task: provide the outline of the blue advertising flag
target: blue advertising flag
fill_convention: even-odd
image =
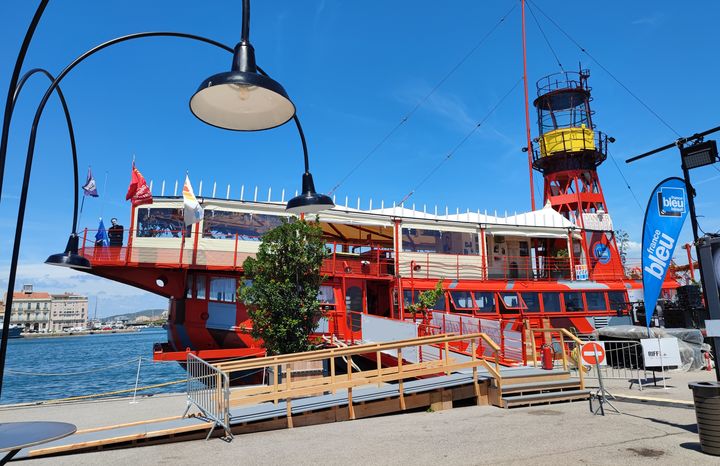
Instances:
[[[646,313],[646,325],[649,327],[662,286],[676,246],[679,235],[688,212],[688,203],[685,181],[675,176],[664,180],[656,186],[650,198],[646,212],[643,229],[642,252],[643,287],[644,301]]]
[[[95,236],[96,241],[95,244],[97,246],[109,246],[109,237],[106,229],[103,222],[102,217],[99,223],[98,230]]]

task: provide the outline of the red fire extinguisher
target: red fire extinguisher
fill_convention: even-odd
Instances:
[[[543,344],[541,347],[541,361],[542,369],[547,370],[552,370],[554,367],[554,354],[553,350],[551,346],[547,344]]]

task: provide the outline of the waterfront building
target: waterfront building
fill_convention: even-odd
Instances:
[[[88,312],[88,298],[74,293],[52,294],[46,292],[34,291],[32,285],[24,285],[22,291],[14,292],[11,316],[11,323],[22,327],[24,332],[58,332],[75,328],[86,328]],[[3,298],[3,309],[6,301],[7,294]]]
[[[51,303],[52,299],[50,294],[46,292],[40,292],[34,291],[32,285],[24,285],[22,291],[13,293],[13,298],[11,316],[10,320],[11,324],[15,324],[23,327],[24,331],[45,332],[51,331],[50,312]],[[4,297],[3,302],[6,302],[7,294]]]
[[[51,294],[51,331],[56,332],[71,329],[85,329],[87,325],[88,315],[88,297],[71,293],[65,293],[61,294]]]

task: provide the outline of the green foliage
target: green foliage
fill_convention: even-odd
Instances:
[[[322,314],[317,297],[322,278],[320,270],[326,251],[321,229],[318,224],[300,220],[286,221],[265,235],[255,258],[247,258],[243,265],[246,279],[252,280],[252,284],[242,284],[238,290],[238,299],[247,305],[249,316],[253,324],[251,336],[264,341],[264,346],[270,355],[300,352],[311,349],[309,335],[316,329],[318,319]]]
[[[568,249],[564,248],[563,248],[556,251],[556,258],[569,258],[569,254]]]
[[[416,301],[407,308],[408,311],[414,313],[425,311],[432,308],[443,294],[442,281],[438,281],[434,289],[424,291],[419,293]]]

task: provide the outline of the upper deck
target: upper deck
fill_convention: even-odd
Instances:
[[[532,212],[504,217],[473,212],[439,215],[397,207],[367,210],[338,206],[317,216],[325,236],[329,255],[322,272],[330,276],[475,280],[585,280],[618,280],[624,278],[623,268],[615,251],[611,230],[606,221],[596,231],[582,230],[549,207]],[[106,247],[95,246],[95,231],[87,229],[82,232],[80,253],[89,259],[97,273],[104,267],[135,267],[177,269],[192,269],[242,272],[243,260],[257,253],[263,235],[279,224],[283,218],[290,218],[282,203],[203,199],[205,219],[190,227],[183,226],[182,199],[175,197],[159,197],[152,204],[133,208],[131,227],[124,230],[122,245]],[[587,253],[599,248],[604,252],[598,257]]]

